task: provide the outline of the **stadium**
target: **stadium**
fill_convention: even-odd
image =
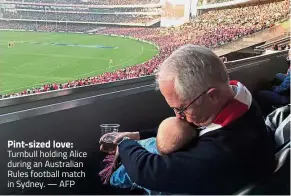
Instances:
[[[1,43],[3,55],[0,92],[4,98],[12,96],[16,97],[24,95],[80,86],[151,75],[157,67],[169,54],[180,46],[189,43],[201,45],[211,48],[217,48],[242,37],[261,31],[287,19],[289,15],[288,1],[284,1],[241,5],[235,8],[230,7],[217,11],[208,11],[204,13],[203,9],[193,6],[194,2],[185,2],[177,5],[166,2],[164,6],[160,1],[140,1],[136,5],[129,1],[117,1],[115,5],[105,1],[73,2],[27,1],[5,1],[1,10]],[[100,35],[113,35],[130,37],[142,41],[138,42],[114,37],[106,38]],[[8,42],[14,42],[14,48],[7,48]],[[197,10],[203,14],[193,17]],[[222,20],[226,14],[230,17]],[[254,17],[254,10],[259,13]],[[147,41],[152,45],[141,43]],[[10,30],[16,30],[12,34]]]
[[[0,173],[6,174],[0,177],[0,194],[71,194],[116,195],[127,194],[223,194],[250,195],[290,194],[290,4],[289,0],[1,0],[0,15],[0,46],[1,52],[0,69],[0,145]],[[56,169],[41,165],[47,161],[53,164],[64,160],[60,157],[38,157],[38,148],[7,148],[7,142],[12,141],[22,143],[36,142],[42,144],[41,151],[53,154],[74,150],[87,157],[70,157],[64,161],[80,163],[80,168],[63,166]],[[82,177],[50,178],[36,178],[29,175],[31,169],[20,166],[26,161],[38,163],[31,168],[36,172],[59,173],[65,172],[82,173]],[[181,148],[162,152],[166,145],[179,139],[177,146],[182,145],[183,134],[188,129],[197,135]],[[119,138],[118,143],[104,140],[103,124],[118,127],[113,139]],[[11,157],[7,152],[21,152],[21,149],[35,157]],[[117,154],[107,154],[104,146],[108,143]],[[50,142],[58,142],[59,149],[49,146]],[[14,161],[16,166],[10,169],[6,163]],[[145,147],[152,144],[154,138],[154,149]],[[162,128],[169,129],[164,136]],[[7,171],[16,175],[7,177]],[[170,122],[169,127],[160,125]],[[163,136],[166,142],[162,146]]]
[[[5,71],[1,76],[2,91],[7,92],[12,92],[18,89],[38,87],[39,84],[54,83],[58,83],[66,88],[71,87],[63,83],[73,80],[84,78],[118,70],[122,73],[122,69],[136,64],[140,64],[147,61],[157,54],[158,49],[152,44],[132,39],[101,35],[65,34],[48,33],[22,32],[1,32],[1,36],[8,40],[14,40],[14,47],[8,48],[4,44],[10,41],[3,41],[3,64]],[[139,76],[149,75],[147,70]],[[113,75],[114,80],[120,79]],[[100,82],[109,82],[109,79]],[[132,46],[130,48],[126,47],[128,45]]]

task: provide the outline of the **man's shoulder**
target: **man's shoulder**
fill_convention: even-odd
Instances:
[[[230,123],[226,126],[210,132],[203,135],[201,138],[207,138],[208,141],[210,137],[211,138],[214,138],[210,141],[222,140],[220,139],[225,139],[225,137],[230,137],[232,138],[228,138],[233,140],[236,139],[236,138],[242,140],[246,137],[249,137],[251,133],[251,135],[257,135],[259,134],[266,135],[268,134],[263,115],[256,102],[253,100],[251,105],[248,111],[242,116]]]
[[[270,136],[265,124],[264,119],[256,103],[254,101],[248,112],[243,116],[227,126],[204,135],[198,139],[196,146],[193,146],[193,149],[189,149],[189,153],[198,154],[207,160],[212,161],[216,164],[220,162],[225,165],[229,164],[234,169],[238,166],[241,170],[245,170],[249,175],[253,175],[249,172],[253,172],[254,175],[264,172],[268,173],[273,169],[275,160],[274,153],[275,147],[274,142]]]
[[[255,151],[256,149],[251,148],[260,148],[265,147],[266,151],[268,147],[274,145],[270,133],[267,129],[263,115],[255,100],[253,100],[251,105],[249,109],[245,114],[228,125],[217,130],[214,134],[215,138],[220,141],[222,145],[230,147],[232,146],[237,149]]]
[[[240,130],[244,132],[246,132],[246,130],[249,130],[255,133],[262,132],[267,132],[267,128],[266,127],[264,118],[262,112],[257,103],[254,99],[253,99],[252,103],[248,111],[242,116],[230,124],[229,126],[225,127],[225,129],[231,129]]]

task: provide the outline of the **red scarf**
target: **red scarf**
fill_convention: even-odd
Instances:
[[[235,98],[228,102],[228,103],[219,113],[211,124],[207,126],[202,130],[200,131],[199,136],[201,136],[207,133],[218,129],[226,126],[237,119],[244,115],[249,109],[251,105],[252,101],[252,96],[248,89],[241,83],[238,81],[233,80],[229,82],[231,83],[230,84],[236,93]]]

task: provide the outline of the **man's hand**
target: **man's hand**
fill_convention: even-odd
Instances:
[[[119,141],[120,141],[125,137],[127,137],[134,140],[140,140],[140,137],[139,132],[118,132],[116,137],[115,138],[113,142],[113,144],[117,145]],[[99,141],[100,145],[100,151],[104,151],[103,148],[102,139],[108,135],[106,134],[104,134],[100,139]],[[108,134],[110,134],[109,132]]]

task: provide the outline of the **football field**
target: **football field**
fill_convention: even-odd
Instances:
[[[99,75],[99,74],[134,65],[147,61],[157,54],[158,50],[154,45],[131,39],[111,36],[62,33],[26,32],[21,32],[1,31],[0,34],[0,94],[19,92],[28,88],[41,86],[42,84],[58,82],[59,83],[82,78]],[[8,42],[14,42],[14,48],[8,48]],[[110,59],[112,59],[111,68],[110,65]]]

